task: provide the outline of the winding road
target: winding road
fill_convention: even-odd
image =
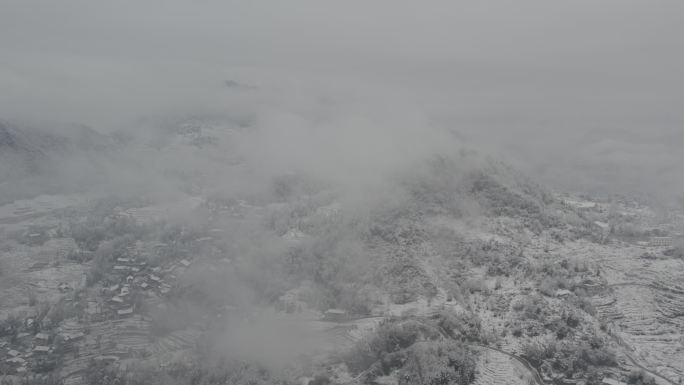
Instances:
[[[524,358],[498,348],[486,345],[475,343],[468,343],[469,346],[477,347],[494,351],[505,355],[517,361],[523,365],[530,373],[538,385],[545,385],[537,369],[535,368]],[[441,327],[437,326],[442,336],[448,339],[457,340]]]
[[[631,348],[625,344],[621,339],[614,335],[615,334],[610,333],[611,338],[620,346],[621,346],[625,349],[624,354],[632,364],[640,369],[645,372],[653,376],[661,379],[672,385],[679,385],[676,382],[652,370],[645,367],[636,361],[636,359],[630,355],[627,351]]]
[[[642,365],[634,358],[628,352],[631,348],[625,344],[622,340],[610,332],[611,338],[619,345],[624,348],[624,354],[632,364],[643,371],[668,383],[674,385],[679,385],[676,382]],[[653,284],[630,282],[622,282],[618,283],[610,284],[606,286],[613,288],[618,287],[632,286],[650,288],[650,289],[666,291],[678,294],[684,294],[684,291],[676,289],[664,287],[659,285]]]
[[[476,346],[482,348],[487,349],[501,353],[508,356],[513,359],[514,359],[523,365],[532,375],[538,385],[544,385],[544,383],[537,369],[536,369],[524,358],[497,348],[485,345],[475,344],[471,344],[471,346]]]

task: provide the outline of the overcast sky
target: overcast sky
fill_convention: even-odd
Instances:
[[[503,0],[499,1],[307,0],[274,1],[154,0],[95,1],[91,0],[1,0],[0,5],[0,117],[84,122],[104,130],[121,125],[142,115],[217,108],[221,82],[226,79],[289,89],[298,94],[329,88],[373,96],[373,103],[383,98],[385,111],[391,113],[392,100],[401,99],[403,110],[407,104],[431,123],[457,130],[466,141],[497,154],[552,183],[581,187],[684,192],[684,124],[684,1],[639,0]]]

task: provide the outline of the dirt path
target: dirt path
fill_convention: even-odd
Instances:
[[[517,361],[523,365],[530,373],[538,385],[545,385],[537,369],[536,369],[524,358],[498,348],[486,345],[475,343],[470,343],[468,345],[490,350],[503,354]],[[443,337],[454,340],[454,338],[442,328],[438,327],[439,330]]]
[[[632,364],[639,368],[645,372],[648,373],[653,376],[661,379],[673,385],[678,385],[678,384],[662,375],[647,368],[638,363],[629,353],[625,352],[626,357],[632,362]]]
[[[661,379],[673,385],[679,385],[676,382],[652,370],[645,367],[636,361],[637,360],[627,352],[630,348],[618,337],[611,333],[609,334],[614,341],[620,346],[624,347],[624,354],[632,364],[647,373],[653,376]]]
[[[508,356],[522,364],[532,375],[538,385],[545,385],[539,373],[527,360],[522,357],[516,355],[505,351],[498,348],[485,345],[477,344],[471,344],[471,346],[476,346],[482,348],[487,349],[501,353]]]
[[[627,352],[632,349],[625,344],[622,340],[615,335],[611,333],[610,336],[619,346],[623,347],[625,355],[632,364],[645,372],[666,382],[673,385],[678,385],[676,382],[638,363],[636,359]],[[655,290],[659,290],[673,292],[677,294],[680,294],[679,290],[666,288],[653,284],[630,282],[622,282],[620,283],[611,284],[607,287],[619,287],[632,286],[649,288]]]

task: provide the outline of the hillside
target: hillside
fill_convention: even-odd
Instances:
[[[15,199],[30,198],[47,192],[51,193],[74,192],[78,190],[75,184],[85,183],[88,175],[97,164],[105,161],[107,154],[116,147],[116,142],[110,137],[101,134],[86,126],[63,126],[38,128],[30,126],[14,124],[0,119],[0,202],[7,203]],[[81,167],[73,167],[80,163]]]
[[[108,138],[82,128],[67,136],[47,135],[4,125],[4,152],[40,169],[30,177],[35,194],[0,206],[2,292],[1,370],[14,378],[25,373],[50,375],[53,383],[90,384],[106,380],[182,385],[201,378],[211,384],[240,383],[374,384],[431,384],[441,378],[448,384],[597,382],[603,378],[654,377],[665,384],[683,374],[677,347],[667,347],[671,359],[662,358],[663,332],[669,340],[681,338],[676,326],[682,311],[681,290],[672,279],[656,284],[657,270],[680,271],[682,260],[668,248],[642,245],[650,234],[669,235],[676,227],[649,229],[657,220],[651,209],[627,200],[610,202],[554,193],[502,162],[470,150],[436,153],[401,164],[386,174],[351,179],[366,188],[361,195],[349,191],[349,177],[322,173],[314,167],[286,172],[254,173],[261,159],[242,150],[252,132],[228,121],[192,119],[178,122],[143,138],[122,135],[114,148]],[[40,173],[70,158],[72,150],[108,168],[75,196],[62,184],[61,196],[50,192]],[[127,189],[144,178],[146,189]],[[649,293],[633,292],[639,285],[649,287]],[[648,310],[645,318],[636,314],[637,307]]]

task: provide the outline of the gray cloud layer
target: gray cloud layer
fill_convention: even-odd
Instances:
[[[84,122],[105,130],[123,127],[138,116],[219,111],[227,105],[263,106],[263,100],[246,102],[227,98],[220,82],[227,78],[277,89],[278,95],[290,91],[294,100],[325,98],[334,93],[334,104],[347,97],[364,103],[381,124],[438,126],[456,130],[464,139],[512,161],[546,181],[562,186],[602,191],[656,193],[670,197],[684,194],[683,116],[684,94],[684,5],[681,1],[593,0],[557,2],[537,0],[507,1],[329,1],[303,0],[281,1],[148,0],[105,2],[78,0],[4,0],[0,5],[0,115],[11,118]],[[374,131],[372,118],[350,132],[328,129],[317,140],[356,142],[362,137],[386,134],[386,130]],[[293,103],[301,114],[317,114],[320,102],[310,103],[311,111],[301,103]],[[341,117],[346,111],[343,103],[332,110]],[[349,125],[354,116],[369,116],[356,110],[349,115]],[[373,138],[362,152],[383,139]],[[399,147],[412,144],[396,140]]]

